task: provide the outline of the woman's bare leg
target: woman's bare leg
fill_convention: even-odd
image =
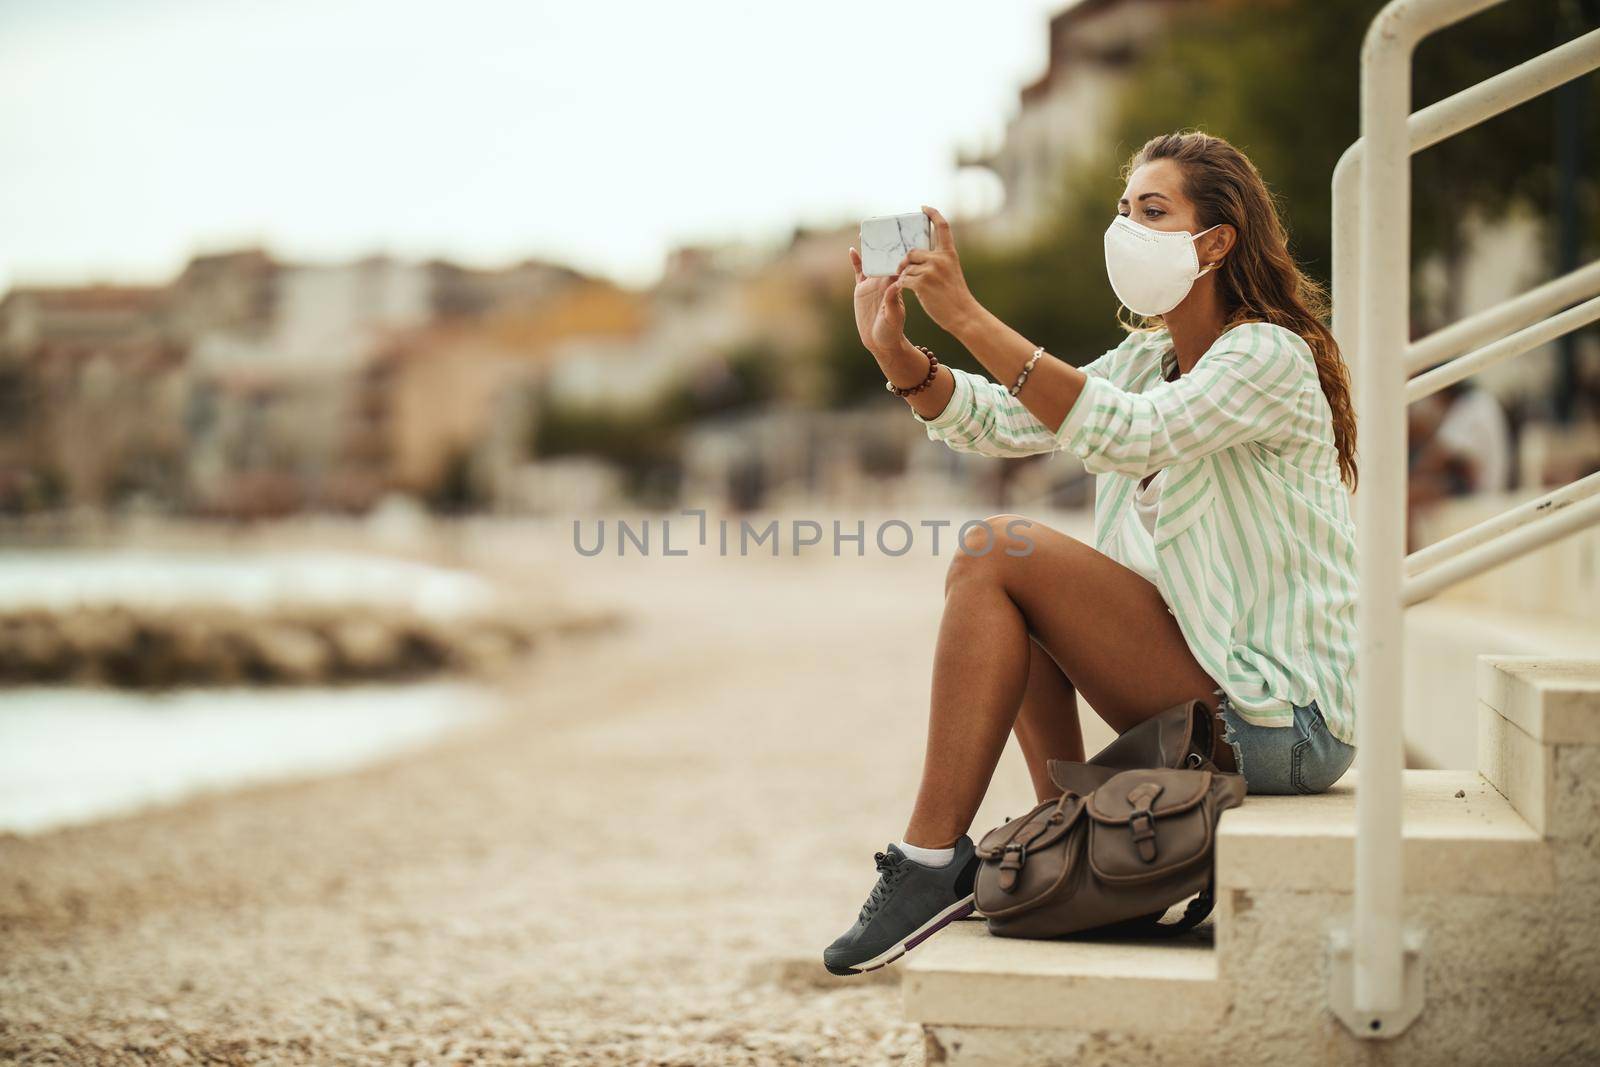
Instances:
[[[1037,640],[1030,639],[1030,657],[1024,693],[1013,728],[1026,762],[1037,797],[1043,801],[1060,793],[1049,778],[1047,766],[1050,759],[1081,761],[1086,759],[1076,693],[1070,681]]]
[[[1034,643],[1048,654],[1071,685],[1119,734],[1171,705],[1196,697],[1215,709],[1214,682],[1196,662],[1158,591],[1146,579],[1075,539],[1015,515],[991,517],[988,531],[974,530],[951,563],[935,658],[929,731],[922,781],[904,840],[923,847],[946,847],[968,830],[1028,692]],[[1045,706],[1051,682],[1040,677],[1024,731],[1041,746],[1071,743],[1071,733],[1049,726]],[[1220,766],[1232,767],[1231,752],[1219,735],[1215,757]],[[1048,758],[1073,758],[1070,750]]]

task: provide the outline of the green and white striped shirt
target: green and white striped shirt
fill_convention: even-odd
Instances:
[[[1053,433],[1003,387],[981,376],[954,369],[955,390],[944,412],[924,422],[929,436],[957,450],[1005,458],[1070,449],[1095,475],[1095,548],[1124,562],[1131,559],[1125,520],[1137,482],[1165,468],[1154,531],[1158,584],[1198,662],[1227,693],[1243,719],[1265,726],[1292,726],[1292,706],[1317,702],[1334,737],[1354,745],[1356,555],[1348,492],[1341,483],[1330,414],[1310,349],[1300,335],[1276,325],[1251,321],[1226,330],[1186,375],[1164,381],[1174,355],[1165,328],[1137,332],[1084,368],[1088,382],[1057,432]]]

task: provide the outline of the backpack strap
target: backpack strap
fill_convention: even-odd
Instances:
[[[1153,924],[1153,935],[1164,937],[1174,937],[1194,929],[1210,915],[1215,906],[1214,872],[1203,890],[1189,902],[1183,915],[1174,923],[1163,923],[1158,920]]]
[[[1176,921],[1167,924],[1161,921],[1165,912],[1130,919],[1101,928],[1095,933],[1105,933],[1128,937],[1173,938],[1188,932],[1201,924],[1215,909],[1214,872],[1203,890],[1189,902],[1183,915]]]

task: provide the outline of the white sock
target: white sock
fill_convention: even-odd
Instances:
[[[927,848],[911,845],[902,840],[895,843],[896,847],[909,859],[921,865],[929,867],[942,867],[948,865],[953,859],[955,851],[954,847],[940,848]]]

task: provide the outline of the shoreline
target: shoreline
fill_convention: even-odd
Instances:
[[[696,1064],[920,1064],[921,1031],[903,1020],[895,967],[868,982],[827,976],[819,952],[853,917],[873,879],[872,853],[899,834],[920,770],[931,655],[942,599],[945,559],[595,559],[559,574],[560,546],[517,537],[481,548],[477,562],[509,591],[535,590],[624,614],[626,626],[579,640],[546,643],[509,684],[507,714],[418,752],[333,778],[248,788],[129,818],[27,839],[0,838],[0,1055],[75,1063],[223,1062]],[[1004,757],[978,822],[992,826],[1033,796],[1014,749]]]

